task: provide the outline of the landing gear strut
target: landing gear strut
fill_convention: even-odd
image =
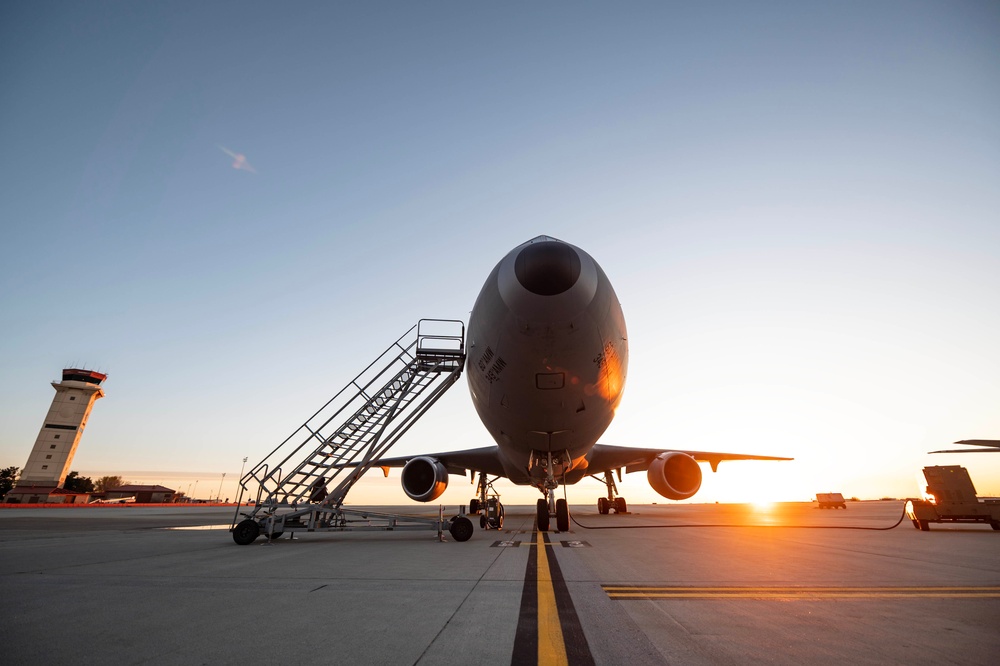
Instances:
[[[599,514],[606,515],[611,511],[621,514],[628,513],[626,500],[622,497],[616,497],[617,493],[617,489],[612,470],[605,471],[603,480],[599,479],[606,485],[607,491],[607,496],[598,498],[597,505]]]
[[[545,473],[545,481],[536,485],[545,495],[546,499],[539,499],[536,504],[537,522],[537,530],[542,531],[548,531],[550,524],[550,517],[555,514],[557,531],[566,532],[570,530],[570,518],[566,498],[556,499],[555,491],[560,485],[556,479],[561,477],[565,489],[565,474],[571,463],[571,458],[568,451],[554,453],[550,451],[534,451],[529,466],[529,470],[535,467],[541,467]]]

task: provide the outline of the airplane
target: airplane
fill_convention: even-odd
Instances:
[[[244,170],[253,173],[257,173],[256,171],[248,161],[245,155],[234,152],[219,144],[219,148],[228,155],[233,158],[232,168],[239,170]]]
[[[933,451],[928,453],[961,453],[984,452],[1000,452],[1000,440],[962,440],[954,442],[956,444],[961,444],[978,448]]]
[[[89,502],[89,504],[121,504],[136,503],[136,499],[133,495],[129,497],[118,498],[110,499],[99,499]]]
[[[650,486],[663,497],[673,500],[689,499],[699,490],[703,476],[698,462],[708,462],[714,472],[726,460],[792,460],[780,457],[661,448],[637,448],[599,444],[598,440],[611,423],[623,394],[628,363],[628,337],[621,305],[606,274],[590,255],[578,247],[549,236],[539,236],[514,248],[493,268],[475,303],[468,324],[466,371],[472,400],[480,419],[497,444],[493,446],[458,451],[382,459],[375,463],[387,476],[389,467],[402,467],[401,484],[408,497],[419,502],[433,501],[445,491],[449,475],[479,474],[477,497],[470,502],[470,513],[496,508],[499,498],[492,490],[492,482],[504,477],[518,485],[532,485],[544,495],[536,504],[538,530],[547,531],[553,514],[559,531],[570,529],[567,500],[555,497],[557,487],[591,477],[604,482],[607,492],[597,503],[599,514],[627,513],[627,501],[618,494],[613,473],[646,471]],[[502,527],[502,504],[498,511],[480,515],[480,527]]]

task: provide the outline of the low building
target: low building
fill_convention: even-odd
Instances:
[[[124,485],[109,490],[104,493],[105,499],[110,500],[134,497],[136,503],[172,503],[174,500],[175,490],[158,485]]]
[[[90,499],[90,494],[71,491],[66,490],[58,486],[51,485],[19,484],[6,494],[4,502],[10,504],[31,504],[48,503],[71,504],[87,504]]]

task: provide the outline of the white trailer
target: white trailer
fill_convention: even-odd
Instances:
[[[816,498],[818,504],[817,508],[824,509],[836,509],[840,508],[846,510],[846,503],[842,493],[817,493]]]

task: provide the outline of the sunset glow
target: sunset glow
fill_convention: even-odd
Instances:
[[[138,3],[121,12],[91,3],[15,3],[0,28],[5,68],[0,203],[5,260],[1,265],[0,468],[24,465],[53,396],[51,382],[65,366],[107,370],[106,394],[90,416],[71,469],[143,477],[179,490],[234,497],[240,468],[260,461],[421,318],[467,319],[484,282],[503,255],[526,239],[549,234],[590,252],[612,284],[629,331],[573,342],[595,360],[566,381],[616,409],[599,443],[648,449],[788,456],[793,462],[734,461],[703,469],[702,489],[685,502],[807,502],[823,491],[864,499],[920,497],[925,465],[965,465],[980,496],[1000,496],[1000,454],[927,454],[963,439],[1000,439],[1000,223],[1000,74],[996,3],[641,3],[624,9],[617,3],[434,4],[309,3],[293,12],[255,1],[239,12],[217,3]],[[492,446],[469,395],[466,373],[415,423],[387,455],[408,456]],[[372,475],[353,490],[352,502],[406,504],[397,476]],[[667,503],[640,472],[625,475],[618,488],[630,504]],[[566,491],[571,503],[595,507],[605,485],[589,477]],[[466,506],[474,489],[466,476],[453,475],[441,502]],[[532,504],[540,493],[499,480],[504,502]],[[544,398],[572,417],[581,406],[553,389]]]

